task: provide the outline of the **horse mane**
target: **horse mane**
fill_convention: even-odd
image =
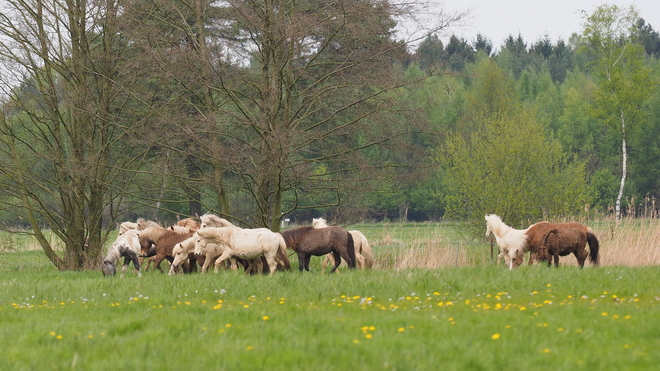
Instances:
[[[200,237],[207,238],[222,239],[226,238],[229,233],[231,233],[231,228],[223,227],[209,227],[200,229],[196,232]]]
[[[206,227],[218,227],[216,228],[225,227],[230,227],[239,228],[227,220],[216,215],[207,213],[200,218],[202,222],[201,224]]]
[[[329,227],[325,219],[323,218],[313,218],[312,225],[314,229]]]
[[[129,230],[138,229],[138,225],[137,223],[129,222],[123,222],[119,224],[119,233],[120,235],[128,231]]]

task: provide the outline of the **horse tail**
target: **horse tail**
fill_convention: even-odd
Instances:
[[[599,242],[595,235],[591,232],[587,232],[587,240],[589,245],[590,255],[590,261],[591,261],[593,265],[598,266],[599,264]]]
[[[279,246],[277,255],[277,259],[281,262],[284,270],[290,271],[291,269],[290,262],[288,258],[287,253],[286,251],[287,247],[284,237],[280,234],[278,232],[277,237],[278,235]]]
[[[350,269],[354,269],[356,266],[356,258],[354,242],[352,235],[347,230],[346,234],[348,239],[347,244],[347,250],[349,257],[351,261],[348,265]]]

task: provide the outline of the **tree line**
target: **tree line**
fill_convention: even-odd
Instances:
[[[606,45],[602,43],[603,22],[587,21],[599,27],[553,44],[548,37],[528,46],[521,35],[509,37],[497,52],[485,35],[470,43],[452,35],[445,47],[440,38],[467,14],[439,12],[421,32],[402,40],[395,31],[399,21],[414,19],[422,3],[388,1],[334,0],[330,1],[240,0],[220,3],[201,0],[137,0],[79,4],[8,0],[0,19],[3,103],[0,124],[0,217],[6,228],[22,226],[35,236],[52,262],[61,270],[95,265],[114,223],[144,217],[165,222],[210,211],[243,226],[279,229],[284,217],[303,223],[322,215],[343,223],[367,219],[475,219],[490,211],[522,220],[615,208],[619,186],[623,208],[658,194],[657,123],[658,34],[634,10],[605,6],[584,18],[599,16],[631,23]],[[622,62],[608,68],[600,51],[619,51]],[[59,253],[45,230],[52,231],[64,245],[64,254]],[[650,82],[626,91],[624,82],[645,80]],[[621,149],[629,148],[629,160],[621,161]],[[624,187],[621,174],[628,164],[630,170]],[[621,132],[621,112],[625,112],[625,132]]]

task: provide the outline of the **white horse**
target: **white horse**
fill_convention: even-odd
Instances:
[[[229,227],[240,228],[227,220],[216,215],[207,213],[200,218],[201,222],[201,228],[214,227],[220,228],[223,227]]]
[[[253,229],[244,229],[228,227],[205,227],[196,232],[195,251],[208,252],[222,252],[215,262],[215,272],[217,273],[223,261],[232,258],[239,258],[248,260],[265,257],[269,267],[271,275],[275,273],[279,265],[285,268],[290,267],[286,253],[286,245],[283,237],[279,234],[269,230]],[[204,266],[208,267],[209,263],[205,262]],[[283,262],[282,255],[287,260]],[[205,270],[203,266],[202,271]]]
[[[108,251],[106,258],[103,260],[101,268],[104,276],[115,275],[116,273],[116,268],[115,266],[121,257],[124,257],[124,263],[120,277],[123,277],[128,266],[132,261],[139,277],[141,277],[140,266],[138,258],[140,251],[139,231],[132,229],[126,231],[118,237]]]
[[[366,237],[361,231],[356,230],[347,231],[352,235],[354,242],[356,262],[356,266],[360,269],[370,268],[373,267],[374,261],[374,254]],[[328,227],[327,221],[323,218],[313,218],[312,225],[315,229]],[[322,264],[322,272],[328,264],[334,267],[334,258],[332,254],[327,254]]]
[[[500,217],[494,214],[487,214],[485,218],[487,226],[486,233],[486,237],[489,237],[492,232],[495,236],[499,250],[497,262],[498,264],[502,256],[509,269],[513,269],[512,262],[512,258],[515,258],[519,256],[521,252],[524,254],[527,242],[527,232],[529,228],[522,230],[515,229],[506,225],[501,221]]]

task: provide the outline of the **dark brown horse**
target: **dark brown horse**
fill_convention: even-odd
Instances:
[[[534,257],[539,249],[543,240],[547,233],[554,229],[560,230],[569,229],[577,229],[584,232],[587,237],[587,241],[589,245],[589,257],[592,264],[597,266],[599,263],[599,242],[591,228],[583,224],[577,222],[559,223],[539,222],[529,227],[524,234],[525,242],[521,248],[509,252],[511,259],[511,267],[517,267],[522,263],[524,254],[530,250],[530,263],[533,261]]]
[[[575,228],[567,229],[552,229],[545,235],[537,251],[536,258],[539,261],[548,261],[548,266],[551,266],[553,258],[555,267],[559,267],[559,256],[565,256],[572,253],[576,256],[579,266],[582,268],[587,257],[588,253],[585,248],[588,239],[585,231]]]
[[[171,264],[173,260],[172,250],[176,244],[184,241],[193,235],[192,231],[187,230],[188,233],[179,233],[169,228],[155,227],[150,227],[140,232],[139,238],[141,250],[141,255],[145,257],[152,256],[150,259],[161,272],[164,272],[160,265],[161,262],[166,258]]]
[[[329,253],[333,254],[335,262],[331,272],[335,272],[341,261],[340,257],[344,259],[350,269],[354,269],[356,265],[354,242],[350,233],[341,227],[335,226],[326,228],[316,229],[310,226],[306,226],[281,232],[288,248],[293,250],[297,253],[299,262],[299,269],[302,273],[303,269],[309,271],[309,264],[311,256],[321,256]]]

